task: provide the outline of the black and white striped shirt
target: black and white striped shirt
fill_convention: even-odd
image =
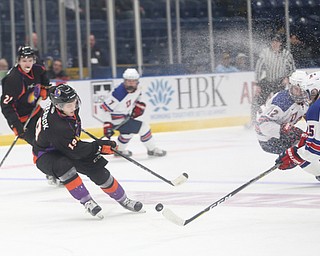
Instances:
[[[277,82],[280,78],[289,77],[296,69],[294,60],[292,55],[287,49],[283,49],[278,52],[273,51],[270,47],[263,49],[260,54],[256,64],[255,74],[256,76],[255,78],[258,83],[263,79],[270,82]]]

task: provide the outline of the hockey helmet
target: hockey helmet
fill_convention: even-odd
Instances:
[[[288,84],[289,92],[291,97],[296,103],[300,103],[307,102],[309,98],[309,96],[304,87],[302,84],[302,83],[307,76],[307,73],[304,71],[296,71],[292,73],[292,74],[289,78],[289,86]]]
[[[307,75],[308,75],[307,72],[298,70],[294,72],[293,72],[289,78],[289,80],[290,84],[297,85],[301,86],[302,82]]]
[[[76,108],[80,107],[79,106],[80,100],[78,95],[74,89],[70,86],[67,84],[60,84],[60,85],[50,88],[49,92],[49,96],[51,101],[58,109],[62,109],[64,105],[64,104],[69,103],[76,101],[77,101],[77,104]]]
[[[20,58],[31,58],[29,57],[35,58],[35,54],[33,49],[29,46],[20,46],[17,53],[17,59],[20,60]]]
[[[128,93],[132,93],[135,92],[139,83],[138,81],[140,76],[136,69],[132,68],[127,68],[123,74],[124,82],[124,86]]]
[[[136,69],[132,68],[129,68],[125,70],[123,74],[123,78],[126,80],[137,80],[141,77],[140,76]]]
[[[320,90],[320,71],[316,71],[309,74],[307,76],[303,81],[302,84],[313,102],[318,98]]]

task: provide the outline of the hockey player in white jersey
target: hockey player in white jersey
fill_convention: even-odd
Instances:
[[[114,134],[114,130],[118,130],[120,134],[118,137],[118,151],[127,156],[131,156],[132,152],[127,149],[128,143],[135,134],[140,134],[140,139],[147,149],[147,154],[150,156],[156,156],[161,157],[166,155],[166,151],[161,149],[157,148],[149,125],[144,121],[135,119],[144,113],[146,105],[145,103],[141,101],[142,93],[142,89],[139,85],[139,80],[140,76],[136,69],[128,68],[123,74],[124,81],[112,91],[110,95],[100,107],[110,114],[106,116],[107,119],[103,126],[104,134],[108,139]]]
[[[289,78],[289,84],[288,89],[280,91],[267,101],[266,106],[258,117],[255,124],[255,128],[258,140],[261,147],[264,151],[275,154],[281,154],[283,151],[299,142],[301,136],[304,131],[294,125],[304,116],[308,109],[308,100],[309,98],[306,92],[301,85],[303,80],[307,75],[307,73],[303,71],[295,71]]]
[[[279,166],[278,168],[282,170],[290,169],[298,165],[305,171],[313,175],[320,181],[320,96],[320,70],[309,74],[304,83],[306,90],[310,96],[310,106],[306,114],[307,130],[307,136],[303,137],[297,146],[293,146],[289,148],[280,155],[276,162]]]

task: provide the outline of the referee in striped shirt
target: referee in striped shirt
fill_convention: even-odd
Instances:
[[[280,35],[277,34],[272,37],[270,47],[264,48],[261,52],[257,61],[255,71],[255,76],[257,88],[254,96],[251,108],[251,125],[255,123],[257,113],[262,105],[266,103],[267,100],[271,93],[275,94],[276,93],[286,88],[286,86],[289,82],[288,78],[296,69],[294,60],[292,54],[286,49],[282,47],[282,39]]]

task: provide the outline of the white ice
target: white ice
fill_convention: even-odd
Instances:
[[[146,212],[139,214],[128,212],[106,195],[86,177],[82,176],[85,184],[94,198],[103,208],[104,220],[99,220],[85,213],[84,209],[65,189],[48,185],[43,175],[32,163],[31,148],[27,145],[16,145],[0,169],[0,254],[4,256],[44,256],[139,255],[175,255],[192,256],[197,255],[236,256],[313,256],[319,254],[320,220],[320,184],[314,177],[298,168],[286,171],[275,170],[185,226],[181,227],[170,222],[154,209],[155,205],[160,202],[184,219],[189,218],[229,193],[272,167],[277,156],[262,152],[252,130],[247,130],[242,127],[233,127],[181,132],[161,133],[153,134],[159,146],[167,150],[169,154],[163,158],[147,158],[145,149],[136,136],[128,148],[134,152],[133,159],[171,181],[184,172],[189,173],[189,180],[183,185],[175,187],[165,183],[141,168],[124,159],[109,157],[108,168],[124,187],[129,197],[143,201]],[[1,146],[0,151],[1,160],[8,148]]]

